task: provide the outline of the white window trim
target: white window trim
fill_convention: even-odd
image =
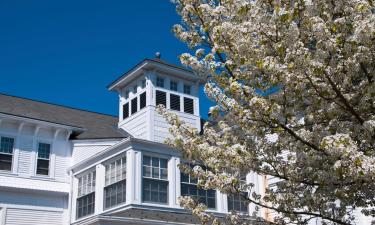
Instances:
[[[1,137],[10,138],[14,139],[13,140],[13,145],[12,154],[7,153],[9,154],[7,155],[12,155],[12,159],[11,170],[0,170],[0,173],[9,174],[15,174],[15,173],[17,170],[16,166],[19,164],[15,162],[18,160],[18,156],[17,158],[15,152],[18,148],[19,147],[15,145],[18,143],[18,137],[13,135],[9,135],[4,133],[0,133],[0,143],[1,141]],[[6,153],[0,153],[3,154],[8,154]]]
[[[35,159],[34,172],[33,176],[34,175],[38,177],[53,177],[52,165],[53,146],[54,145],[53,142],[41,140],[37,140],[36,143]],[[40,143],[45,144],[49,144],[50,146],[49,162],[48,175],[37,174],[38,158],[39,160],[38,153],[39,149],[39,145]]]

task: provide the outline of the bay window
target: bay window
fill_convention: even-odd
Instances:
[[[199,202],[204,204],[210,209],[215,209],[216,207],[216,190],[211,190],[213,189],[206,190],[198,187],[198,180],[194,178],[188,174],[181,172],[181,195],[184,196],[189,196],[193,198]],[[194,166],[190,165],[188,165],[192,168]]]
[[[143,202],[160,203],[168,203],[168,172],[167,165],[169,160],[157,157],[145,156],[143,158],[143,185],[142,196]]]
[[[126,156],[121,157],[110,162],[105,165],[105,178],[104,199],[105,203],[104,204],[105,208],[109,208],[120,204],[126,202]]]
[[[228,211],[235,211],[239,212],[248,213],[248,207],[249,203],[246,200],[246,196],[247,198],[248,194],[246,191],[242,191],[238,193],[229,194],[227,199],[228,201]],[[240,179],[240,186],[246,184],[246,177],[244,176],[243,175]]]
[[[96,171],[94,170],[92,171],[86,172],[78,177],[78,190],[77,207],[76,205],[77,210],[76,215],[77,219],[80,218],[93,214],[95,210],[95,197],[96,175]]]

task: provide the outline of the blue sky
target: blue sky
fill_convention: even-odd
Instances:
[[[61,1],[39,0],[35,1],[19,0],[0,0],[0,93],[24,97],[102,113],[117,115],[117,95],[106,90],[107,85],[144,58],[154,58],[155,52],[160,51],[163,59],[173,63],[179,64],[178,55],[188,50],[185,44],[176,39],[171,31],[172,26],[181,20],[175,11],[175,6],[167,0],[141,0],[133,1],[115,0],[107,1],[85,0],[67,0]],[[201,102],[201,115],[206,116],[209,103],[206,99]]]

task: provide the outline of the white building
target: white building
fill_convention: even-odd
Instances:
[[[187,70],[157,59],[145,59],[110,85],[108,89],[119,93],[119,119],[115,117],[27,99],[0,94],[0,225],[68,225],[99,224],[103,225],[128,224],[196,224],[197,220],[179,206],[177,197],[188,194],[196,196],[209,206],[209,210],[222,216],[232,210],[252,213],[254,209],[250,208],[234,197],[229,197],[215,190],[198,190],[195,181],[180,172],[177,166],[181,161],[179,152],[162,143],[168,135],[168,125],[162,117],[155,112],[155,105],[163,104],[192,126],[201,129],[198,92],[200,81],[194,74]],[[251,174],[246,177],[247,181],[255,182],[258,192],[262,191],[267,182],[260,176]]]

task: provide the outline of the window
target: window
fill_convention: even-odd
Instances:
[[[143,156],[143,193],[142,197],[144,202],[163,203],[168,203],[168,175],[167,164],[168,160],[162,158],[147,156]]]
[[[248,203],[245,198],[248,194],[248,193],[243,191],[243,192],[228,195],[228,210],[231,211],[236,211],[246,213],[248,213]],[[240,180],[241,180],[241,184],[246,184],[246,176],[242,176]]]
[[[178,83],[175,81],[170,81],[170,90],[177,91],[178,89]]]
[[[185,94],[189,94],[190,96],[191,92],[191,86],[189,85],[184,85],[184,92]]]
[[[123,105],[123,119],[125,119],[129,117],[129,103],[127,103]]]
[[[12,162],[13,154],[14,140],[13,138],[3,137],[1,137],[0,150],[0,170],[12,171]]]
[[[140,109],[142,109],[146,107],[146,92],[142,92],[144,93],[140,94]]]
[[[86,173],[78,178],[78,188],[77,209],[77,218],[80,218],[89,215],[93,214],[95,209],[95,186],[96,174],[95,170],[90,172]]]
[[[164,88],[164,78],[158,77],[157,77],[156,81],[156,85],[157,87],[161,87]]]
[[[170,95],[170,109],[180,111],[180,97],[179,95],[171,94]]]
[[[166,105],[166,92],[156,90],[156,106],[161,105],[167,106]]]
[[[120,204],[126,202],[126,155],[124,157],[117,159],[110,163],[105,166],[105,189],[104,187],[105,208],[109,208]]]
[[[136,97],[132,99],[131,102],[131,114],[133,114],[137,112],[137,97]]]
[[[200,203],[201,203],[205,204],[208,208],[213,209],[217,208],[216,207],[216,191],[214,190],[205,190],[197,187],[198,180],[185,173],[181,172],[181,195],[184,196],[189,196],[194,198]],[[190,165],[188,166],[192,167],[194,166]]]
[[[50,156],[50,153],[51,145],[46,143],[40,143],[38,144],[37,163],[37,167],[36,174],[41,175],[49,175]]]
[[[146,87],[146,80],[144,78],[141,82],[141,87],[144,88]]]
[[[193,99],[184,97],[184,111],[185,113],[194,114],[194,101]]]
[[[138,89],[137,83],[135,86],[134,84],[133,90],[133,94],[136,94],[137,92],[137,87]]]

